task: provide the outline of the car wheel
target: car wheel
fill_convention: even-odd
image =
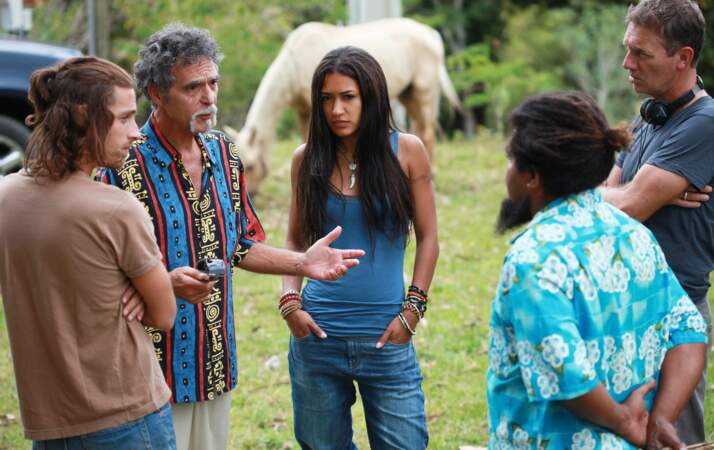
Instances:
[[[23,158],[23,154],[30,136],[30,131],[23,124],[16,120],[6,116],[0,116],[0,176],[18,171],[22,166]]]

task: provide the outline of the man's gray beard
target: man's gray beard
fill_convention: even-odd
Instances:
[[[206,122],[207,127],[206,132],[212,129],[216,126],[217,120],[217,115],[218,109],[214,104],[208,107],[198,111],[192,115],[190,123],[190,129],[193,135],[198,134],[198,124],[197,126],[198,116],[209,114],[211,115],[209,119]]]

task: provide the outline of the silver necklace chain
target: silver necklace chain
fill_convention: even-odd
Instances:
[[[354,186],[356,181],[356,177],[357,163],[355,160],[349,160],[345,154],[342,151],[338,150],[338,152],[346,161],[348,163],[348,167],[350,171],[350,180],[349,189],[352,189]]]

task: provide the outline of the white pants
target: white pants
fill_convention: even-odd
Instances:
[[[226,450],[227,448],[230,414],[231,396],[229,392],[221,395],[212,400],[194,403],[172,404],[174,426],[176,435],[177,450]]]

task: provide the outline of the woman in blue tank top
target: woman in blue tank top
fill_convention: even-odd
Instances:
[[[355,449],[350,409],[356,398],[355,382],[363,401],[371,449],[424,449],[428,443],[421,373],[411,339],[426,310],[427,296],[438,256],[436,213],[427,153],[419,137],[394,131],[385,77],[377,61],[364,50],[346,46],[329,52],[318,66],[312,80],[312,112],[307,142],[295,151],[292,160],[292,194],[286,247],[296,250],[306,248],[338,224],[344,230],[333,246],[337,248],[361,248],[367,252],[358,265],[336,281],[308,280],[301,293],[302,277],[284,277],[279,309],[291,331],[289,358],[296,438],[303,449]],[[409,289],[404,289],[404,252],[412,226],[416,240],[416,259]]]

